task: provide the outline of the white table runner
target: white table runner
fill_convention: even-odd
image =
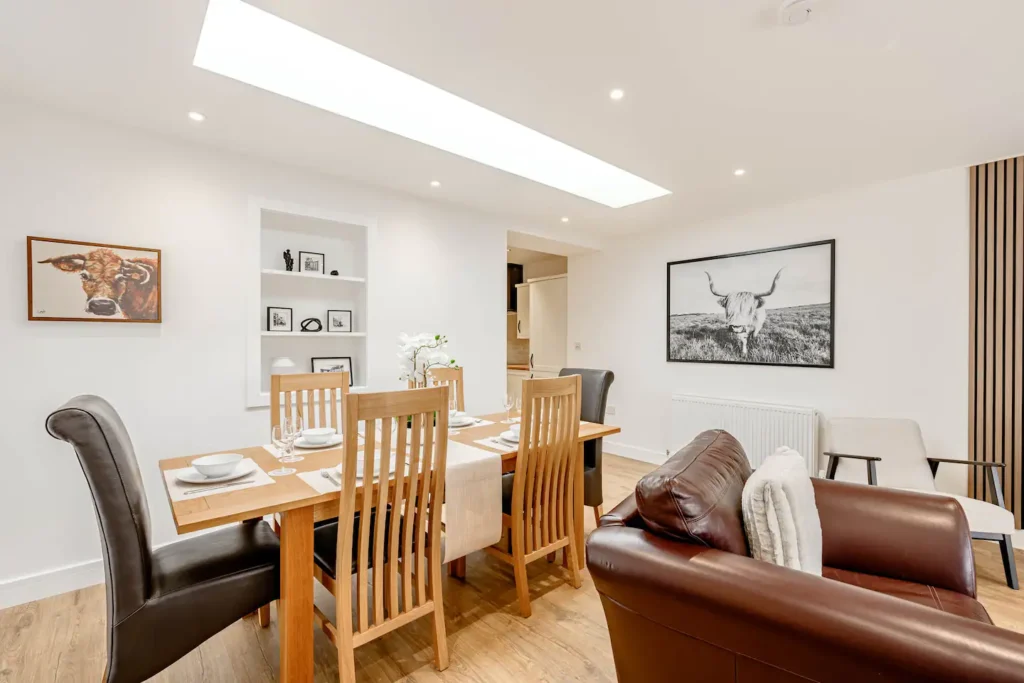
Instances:
[[[179,481],[176,474],[191,467],[164,471],[164,476],[169,496],[172,502],[190,499],[196,499],[216,494],[232,492],[265,485],[274,484],[275,480],[257,466],[253,473],[234,481],[227,481],[216,484],[191,484]],[[249,458],[245,458],[240,463],[255,463]]]

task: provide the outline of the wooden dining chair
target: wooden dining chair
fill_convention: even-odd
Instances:
[[[454,396],[456,400],[456,410],[461,411],[465,411],[463,374],[463,367],[439,367],[428,370],[428,375],[431,385],[435,386],[446,385],[450,387],[453,393],[449,396]]]
[[[447,452],[448,386],[393,392],[353,394],[345,401],[345,433],[356,433],[360,420],[364,423],[365,440],[361,449],[357,439],[346,440],[343,447],[342,480],[338,522],[314,529],[314,576],[336,596],[336,614],[333,623],[315,606],[316,621],[338,648],[341,683],[355,682],[354,649],[421,617],[433,617],[435,667],[441,671],[449,666],[441,588],[442,516]],[[363,473],[373,473],[375,456],[381,460],[380,473],[374,485],[368,487],[356,477],[357,460],[363,463]],[[396,453],[394,462],[380,454]]]
[[[349,395],[350,377],[348,372],[271,375],[271,427],[278,426],[284,418],[302,417],[304,428],[327,427],[334,427],[340,434],[344,434],[343,423],[343,408],[345,397]]]
[[[579,588],[581,584],[574,534],[575,529],[573,495],[580,417],[581,379],[579,375],[559,378],[523,380],[520,441],[511,492],[503,493],[503,524],[510,531],[511,549],[497,544],[486,551],[513,566],[521,614],[528,618],[532,613],[525,565],[551,555],[560,548],[568,555],[573,587]]]

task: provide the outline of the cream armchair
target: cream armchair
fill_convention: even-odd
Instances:
[[[913,420],[872,418],[834,418],[826,422],[825,433],[826,478],[846,481],[950,496],[958,501],[966,514],[972,538],[999,542],[1008,585],[1016,591],[1018,582],[1011,538],[1016,529],[1014,515],[1005,506],[999,474],[1002,463],[928,458],[919,425]],[[994,494],[996,504],[963,496],[946,494],[937,490],[934,481],[939,465],[944,462],[966,465],[984,470],[988,487]]]

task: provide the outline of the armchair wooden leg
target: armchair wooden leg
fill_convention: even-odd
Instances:
[[[263,606],[258,609],[258,619],[259,625],[263,628],[269,627],[270,623],[270,605],[268,604]]]
[[[1003,535],[999,542],[1006,579],[1009,587],[1015,590],[1019,590],[1019,586],[1012,543],[1012,539],[1010,535]]]
[[[602,506],[598,505],[593,508],[594,512],[595,519],[595,523],[599,526],[600,524],[600,520],[603,515],[603,510]]]

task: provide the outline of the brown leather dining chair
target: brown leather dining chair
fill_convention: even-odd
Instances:
[[[278,598],[280,581],[280,553],[278,540],[267,523],[260,520],[232,526],[155,549],[151,548],[148,504],[133,446],[122,420],[108,402],[96,396],[78,396],[48,416],[46,426],[50,435],[73,445],[93,497],[102,544],[107,604],[107,663],[103,681],[107,683],[135,683],[150,678],[235,621]]]
[[[564,368],[559,372],[559,376],[581,375],[582,385],[580,402],[581,420],[604,425],[610,387],[614,380],[614,372],[607,370],[576,368]],[[603,513],[603,470],[602,465],[603,439],[592,439],[584,443],[583,463],[584,471],[584,505],[593,508],[598,524]]]

